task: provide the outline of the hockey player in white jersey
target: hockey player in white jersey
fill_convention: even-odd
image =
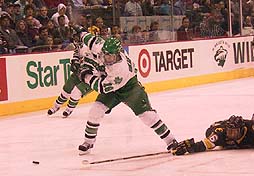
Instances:
[[[83,68],[84,67],[94,64],[92,67],[97,67],[95,68],[104,70],[103,66],[99,67],[97,62],[93,61],[96,59],[96,61],[98,56],[94,53],[92,53],[88,46],[78,40],[74,42],[75,46],[75,49],[73,54],[73,58],[71,60],[71,69],[72,73],[64,85],[59,96],[58,96],[53,105],[54,106],[49,109],[48,110],[48,115],[52,115],[58,111],[62,105],[68,101],[67,106],[63,112],[63,118],[70,116],[73,111],[76,107],[81,97],[84,97],[92,91],[92,90],[89,85],[84,82],[80,81],[78,74],[82,63]],[[80,37],[80,36],[84,30],[83,29],[79,29],[76,34],[76,36]],[[100,39],[100,37],[97,37],[98,42]],[[90,60],[91,62],[88,61]]]
[[[92,52],[98,53],[102,55],[102,61],[105,66],[105,72],[99,72],[95,69],[82,69],[80,75],[81,80],[89,84],[92,89],[96,90],[99,94],[89,113],[85,129],[85,139],[83,144],[79,146],[80,154],[85,154],[90,152],[94,145],[99,127],[106,111],[110,110],[122,102],[132,109],[135,114],[144,124],[153,129],[156,134],[166,143],[168,151],[177,143],[174,137],[166,125],[151,106],[146,92],[144,88],[137,79],[137,71],[132,61],[122,48],[121,43],[118,39],[111,37],[105,40],[97,41],[92,34],[87,33],[83,38],[84,43],[88,45]]]

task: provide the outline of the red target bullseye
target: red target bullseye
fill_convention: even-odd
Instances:
[[[138,61],[138,68],[141,75],[141,76],[145,78],[148,77],[149,74],[151,69],[151,61],[149,53],[146,49],[142,49],[139,54]]]

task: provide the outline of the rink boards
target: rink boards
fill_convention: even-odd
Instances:
[[[146,89],[149,93],[192,86],[209,83],[247,77],[254,75],[254,54],[252,44],[253,36],[245,36],[247,37],[226,38],[207,40],[202,40],[187,42],[178,42],[142,45],[126,46],[125,50],[129,53],[130,57],[135,63],[138,69],[138,76],[140,81],[145,85]],[[35,111],[45,109],[51,107],[55,99],[59,94],[65,81],[67,80],[70,74],[70,59],[72,56],[72,51],[64,51],[66,52],[42,53],[25,55],[3,56],[0,57],[0,116],[10,115],[19,113]],[[97,94],[93,92],[80,101],[80,103],[93,102]]]

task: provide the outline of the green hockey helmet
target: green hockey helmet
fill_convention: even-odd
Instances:
[[[106,39],[104,44],[103,45],[102,49],[103,53],[108,54],[118,54],[121,50],[122,49],[121,42],[119,39],[112,37],[108,37],[110,38]]]

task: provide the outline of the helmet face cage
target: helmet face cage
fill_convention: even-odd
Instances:
[[[107,65],[112,65],[117,62],[117,56],[120,52],[122,48],[121,45],[121,41],[113,37],[110,37],[104,41],[106,42],[104,43],[102,48],[104,64]]]
[[[228,123],[228,125],[232,127],[230,128],[239,128],[243,126],[244,124],[244,122],[242,116],[237,116],[233,115],[229,118]]]
[[[231,139],[232,140],[237,140],[242,137],[242,129],[244,126],[244,122],[242,116],[238,116],[232,115],[228,120],[228,121],[226,125],[226,132],[227,138]]]
[[[226,134],[228,139],[236,141],[234,140],[236,140],[240,139],[242,136],[241,129],[239,128],[226,128]]]
[[[112,65],[117,62],[117,55],[115,54],[111,54],[107,53],[103,55],[103,59],[104,57],[103,61],[105,65]]]

